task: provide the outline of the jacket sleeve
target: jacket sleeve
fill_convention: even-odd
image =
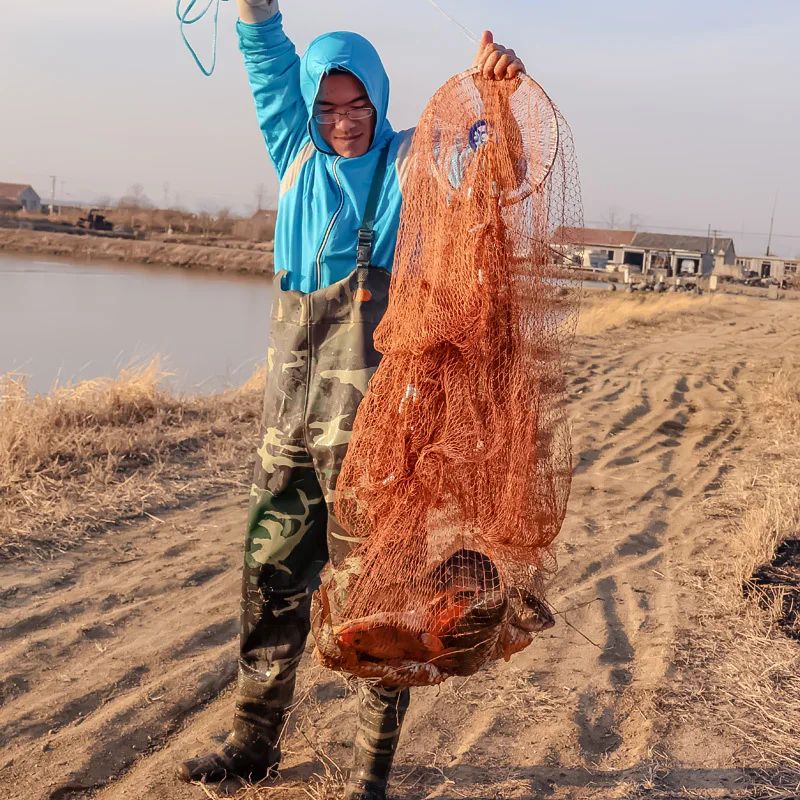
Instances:
[[[293,44],[283,31],[281,13],[262,23],[248,24],[238,21],[239,46],[242,53],[255,103],[258,122],[264,136],[270,157],[281,179],[307,137],[308,113],[300,91],[300,61]]]
[[[401,196],[405,185],[414,156],[411,152],[412,141],[416,128],[399,131],[396,136],[397,146],[397,151],[395,157],[395,168],[397,173],[398,185]]]

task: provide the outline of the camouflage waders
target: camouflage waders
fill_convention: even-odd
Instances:
[[[373,348],[373,333],[386,309],[390,279],[388,271],[373,267],[355,271],[346,279],[309,295],[280,289],[280,276],[276,277],[268,356],[268,372],[262,427],[249,510],[243,578],[239,686],[234,728],[221,752],[187,762],[180,772],[185,779],[221,780],[230,772],[255,779],[263,778],[279,763],[278,739],[293,694],[296,673],[310,629],[310,601],[321,571],[330,558],[336,567],[354,546],[333,517],[334,490],[351,434],[356,411],[381,357]],[[402,718],[408,703],[408,691],[362,686],[359,691],[360,710],[353,778],[358,791],[350,797],[382,797]]]
[[[288,706],[286,693],[275,690],[279,685],[291,685],[310,630],[310,598],[321,570],[329,558],[336,567],[350,552],[354,543],[337,524],[333,514],[334,492],[357,410],[380,359],[372,344],[374,330],[386,310],[390,277],[386,271],[370,267],[360,284],[358,269],[343,281],[309,295],[277,291],[272,320],[268,377],[261,441],[251,495],[244,569],[240,665],[242,674],[263,676],[274,688],[274,712],[283,712]],[[372,758],[360,758],[358,779],[385,786],[402,717],[397,705],[408,706],[407,693],[360,686],[360,704],[357,761],[365,743]],[[376,762],[378,774],[372,777],[371,762]],[[377,736],[378,751],[368,749]]]
[[[282,272],[275,277],[264,409],[249,509],[242,592],[238,694],[233,729],[220,751],[185,762],[178,769],[182,779],[219,781],[231,775],[258,780],[274,774],[280,759],[279,738],[294,692],[296,673],[310,630],[311,597],[323,568],[330,559],[335,568],[346,558],[357,541],[349,537],[334,518],[334,493],[351,434],[356,412],[381,358],[373,346],[373,335],[387,308],[390,273],[371,264],[375,215],[388,160],[388,148],[384,149],[376,169],[357,243],[356,269],[345,279],[310,294],[282,290]],[[380,688],[363,683],[359,687],[359,726],[354,749],[354,763],[346,793],[347,800],[382,800],[409,697],[408,689]]]

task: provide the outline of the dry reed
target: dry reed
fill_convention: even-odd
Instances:
[[[243,388],[214,396],[175,396],[162,386],[165,376],[157,360],[145,366],[123,370],[117,377],[63,386],[44,396],[28,396],[22,376],[0,376],[0,558],[18,555],[46,557],[75,545],[93,531],[196,498],[209,496],[235,486],[245,486],[253,454],[265,372],[257,373]]]
[[[603,294],[592,292],[587,295],[582,307],[577,328],[577,335],[595,335],[630,325],[655,326],[673,318],[682,317],[718,319],[734,310],[744,300],[722,296],[709,295],[700,296],[685,294],[657,294],[641,292],[630,295],[625,293]]]
[[[800,725],[800,650],[796,641],[786,636],[778,624],[784,610],[784,589],[777,587],[756,587],[751,580],[756,569],[772,561],[781,542],[800,537],[800,389],[800,368],[789,367],[777,373],[762,390],[753,421],[761,445],[751,463],[727,487],[712,512],[730,518],[724,551],[702,566],[699,577],[708,605],[701,620],[702,628],[679,647],[677,662],[690,671],[695,725],[703,713],[739,741],[741,763],[759,772],[751,797],[800,797],[800,750],[796,744]]]
[[[255,441],[264,375],[258,372],[243,388],[210,397],[172,395],[163,385],[164,374],[157,361],[139,368],[123,370],[116,378],[87,381],[55,389],[49,396],[29,397],[23,376],[0,376],[0,558],[20,554],[46,556],[74,545],[93,532],[130,519],[247,483]],[[594,295],[587,302],[579,326],[579,334],[595,333],[628,324],[654,324],[678,313],[693,316],[725,313],[733,299],[717,298]]]

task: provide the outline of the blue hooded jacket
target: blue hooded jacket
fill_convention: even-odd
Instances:
[[[264,22],[252,25],[238,21],[239,41],[255,102],[258,121],[281,185],[275,239],[275,271],[286,270],[282,288],[311,292],[343,279],[355,269],[357,236],[382,148],[388,146],[389,165],[384,178],[376,216],[373,264],[391,270],[395,251],[401,204],[401,177],[413,130],[396,133],[388,122],[389,80],[375,47],[357,33],[337,32],[322,35],[310,44],[301,62],[294,46],[283,31],[281,13]],[[376,110],[376,131],[370,150],[359,158],[343,158],[330,151],[312,121],[313,108],[323,77],[334,68],[350,71],[363,83]]]

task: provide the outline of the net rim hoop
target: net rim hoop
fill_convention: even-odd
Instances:
[[[529,189],[512,199],[501,199],[500,204],[504,207],[511,206],[525,199],[535,192],[541,189],[553,171],[561,149],[561,134],[559,124],[559,114],[556,105],[541,85],[526,73],[520,73],[514,80],[519,80],[521,85],[528,83],[532,92],[540,94],[546,101],[551,113],[551,129],[554,144],[551,150],[551,157],[544,169],[540,179],[534,184],[529,181]],[[429,102],[428,106],[441,94],[470,77],[483,77],[482,70],[478,67],[471,67],[453,76],[438,89]],[[436,169],[434,175],[446,193],[453,191],[453,187],[447,176],[442,174],[440,170]]]

